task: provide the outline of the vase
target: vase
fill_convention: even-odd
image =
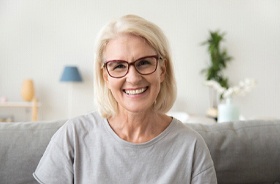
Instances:
[[[29,79],[28,80],[24,80],[22,85],[21,94],[22,97],[24,101],[32,101],[33,97],[34,99],[35,92],[34,87],[33,80]]]
[[[218,109],[218,121],[219,123],[223,122],[238,121],[239,119],[239,111],[237,107],[237,106],[232,103],[232,99],[231,98],[227,98],[225,103],[223,104],[219,104]]]

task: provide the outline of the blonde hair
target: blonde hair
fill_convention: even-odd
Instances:
[[[173,105],[176,98],[176,84],[174,74],[172,61],[171,60],[170,51],[167,39],[162,31],[158,26],[153,23],[148,21],[141,17],[134,15],[126,15],[116,20],[111,22],[103,27],[100,32],[97,38],[96,46],[94,70],[94,96],[97,107],[99,112],[104,118],[108,118],[116,114],[118,110],[118,105],[111,92],[107,87],[105,82],[103,78],[103,53],[106,46],[109,41],[113,39],[117,36],[121,34],[129,34],[133,35],[138,36],[145,39],[150,46],[165,60],[166,70],[165,80],[161,84],[161,88],[154,105],[154,111],[164,113],[168,112]]]

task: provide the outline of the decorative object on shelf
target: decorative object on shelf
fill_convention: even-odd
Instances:
[[[239,111],[236,105],[232,103],[232,102],[231,98],[227,98],[225,103],[222,103],[218,105],[218,121],[219,123],[224,122],[236,121],[239,120]]]
[[[22,86],[21,95],[24,101],[30,101],[28,102],[32,101],[33,97],[34,99],[35,93],[34,84],[32,79],[26,79],[25,81],[24,79]]]
[[[209,31],[210,36],[209,37],[206,41],[201,44],[203,45],[207,45],[208,49],[208,52],[210,56],[210,60],[209,64],[206,68],[201,71],[201,73],[205,74],[206,81],[207,80],[213,80],[219,83],[222,87],[227,88],[228,88],[228,80],[223,74],[223,70],[227,68],[227,63],[232,60],[232,56],[228,56],[226,49],[222,49],[220,45],[223,40],[224,42],[224,39],[225,33],[220,33],[220,31]],[[219,102],[219,97],[215,90],[209,89],[209,93],[210,107],[208,111],[207,110],[207,115],[216,119],[217,117],[217,106]]]
[[[14,121],[14,117],[12,116],[8,116],[2,117],[1,115],[0,120],[0,122],[13,122]]]
[[[246,80],[240,81],[238,85],[232,87],[226,88],[222,87],[218,82],[213,80],[207,81],[206,80],[206,85],[212,88],[220,95],[221,99],[225,99],[226,103],[224,104],[219,104],[218,111],[218,122],[232,121],[239,120],[239,113],[238,109],[232,102],[232,98],[235,96],[244,96],[245,94],[250,92],[256,85],[256,80],[247,78]]]
[[[74,66],[65,66],[61,77],[60,80],[61,82],[65,82],[69,83],[68,86],[68,118],[70,118],[72,114],[72,96],[73,86],[73,82],[82,82],[82,78],[78,69],[78,67]]]

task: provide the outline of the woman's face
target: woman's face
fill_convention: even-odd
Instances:
[[[111,90],[111,92],[118,104],[120,114],[128,112],[137,113],[141,112],[150,111],[154,104],[160,90],[160,83],[164,80],[165,74],[165,66],[159,59],[157,68],[154,73],[147,75],[142,75],[137,72],[134,65],[130,65],[127,75],[121,78],[114,78],[108,75],[106,69],[103,69],[103,77],[106,82],[107,87]],[[103,55],[105,62],[111,60],[122,60],[131,63],[143,57],[148,56],[157,55],[156,51],[150,46],[146,42],[143,38],[131,35],[120,35],[114,39],[109,41],[104,51]]]

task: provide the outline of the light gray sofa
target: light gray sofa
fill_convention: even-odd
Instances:
[[[280,183],[280,119],[273,121],[250,121],[223,123],[210,125],[200,124],[186,124],[200,133],[205,140],[209,148],[216,168],[218,183],[238,184],[273,184]],[[0,123],[0,184],[29,184],[36,183],[32,176],[32,174],[36,167],[50,139],[59,127],[65,123],[65,121],[55,121],[51,122],[21,123]]]

